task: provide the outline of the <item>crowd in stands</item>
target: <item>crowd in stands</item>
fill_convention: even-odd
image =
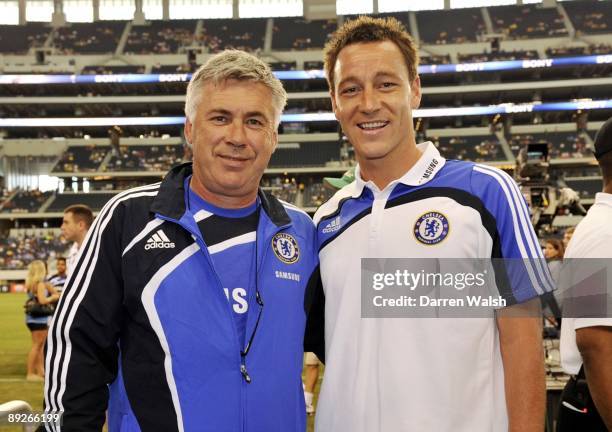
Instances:
[[[450,55],[429,55],[421,57],[420,62],[421,64],[426,65],[433,65],[450,64],[452,63]]]
[[[509,141],[510,147],[512,151],[516,156],[523,147],[531,143],[548,143],[549,155],[550,159],[557,159],[580,158],[591,157],[593,154],[584,136],[575,132],[547,132],[549,133],[531,134],[518,134],[512,135]]]
[[[476,54],[458,54],[458,59],[460,63],[473,63],[497,61],[520,60],[529,59],[527,60],[538,59],[538,52],[534,50],[517,50],[512,52],[507,51],[487,52]]]
[[[298,192],[298,185],[295,178],[281,177],[267,177],[262,178],[260,185],[263,189],[268,191],[281,200],[295,205]]]
[[[573,56],[594,55],[604,55],[612,53],[612,45],[606,44],[595,44],[584,47],[570,47],[550,48],[546,49],[546,55],[551,58],[556,57],[569,57]]]
[[[297,63],[294,61],[290,62],[270,62],[269,64],[273,71],[289,71],[296,70],[297,68]]]
[[[115,52],[126,24],[124,21],[99,21],[93,24],[89,23],[72,23],[64,27],[58,27],[53,41],[53,45],[60,54],[110,54]]]
[[[82,69],[81,74],[88,75],[101,75],[124,74],[141,74],[145,73],[145,65],[101,65],[99,66],[86,66]]]
[[[159,146],[155,145],[153,146],[128,146],[120,147],[120,154],[116,155],[114,151],[109,161],[106,165],[105,170],[110,172],[117,171],[161,171],[165,172],[178,163],[183,159],[183,147],[180,145],[173,145]]]
[[[256,18],[250,19],[233,20],[231,19],[209,20],[204,21],[204,32],[202,36],[202,44],[214,53],[222,51],[225,49],[237,49],[252,52],[263,49],[264,43],[267,19]]]
[[[493,134],[489,136],[474,136],[444,137],[432,137],[428,138],[436,145],[442,156],[449,159],[467,160],[477,162],[488,162],[499,161],[507,159],[504,154],[500,142]]]
[[[337,29],[337,20],[333,19],[327,20],[314,20],[310,21],[300,18],[275,18],[273,27],[272,48],[279,51],[296,50],[322,49],[329,37]]]
[[[50,192],[41,192],[38,190],[32,190],[30,191],[19,191],[10,199],[7,198],[11,195],[5,192],[5,195],[0,203],[0,212],[5,213],[22,213],[35,212],[48,200],[52,193]]]
[[[322,70],[324,67],[324,62],[322,61],[305,61],[304,64],[304,70]]]
[[[84,146],[74,146],[68,148],[63,154],[51,172],[93,172],[98,170],[106,155],[110,148],[108,147]]]
[[[486,26],[480,8],[468,8],[466,9],[426,11],[421,11],[416,13],[417,20],[419,27],[419,34],[422,42],[428,44],[444,45],[445,44],[457,44],[471,42],[475,42],[479,35],[486,32]]]
[[[610,18],[612,15],[612,2],[608,1],[586,0],[581,1],[576,1],[564,2],[563,5],[575,28],[577,35],[588,34],[595,34],[608,33],[612,32],[612,24]]]
[[[488,8],[495,32],[502,33],[513,39],[521,39],[547,37],[566,37],[568,34],[563,18],[556,8],[544,8],[539,5],[529,4],[518,6],[503,6]]]
[[[329,199],[335,192],[335,190],[329,187],[327,187],[322,183],[317,182],[313,182],[304,188],[304,195],[303,199],[304,207],[309,208],[317,208]]]
[[[0,235],[0,269],[16,270],[25,269],[30,262],[37,259],[46,261],[50,258],[64,255],[70,245],[60,236],[51,231],[45,234],[31,235],[20,237],[15,237]]]
[[[177,53],[180,47],[193,45],[197,20],[174,20],[172,21],[152,21],[146,25],[134,25],[129,33],[124,50],[126,54],[164,54]]]
[[[194,62],[185,63],[178,65],[162,65],[158,64],[153,66],[151,72],[153,74],[174,74],[191,73],[196,71],[199,65]]]
[[[246,19],[211,19],[202,21],[203,29],[201,33],[195,33],[199,20],[153,20],[143,25],[132,25],[123,51],[127,54],[159,54],[178,53],[181,47],[201,46],[213,53],[229,48],[257,51],[264,48],[267,18]],[[502,33],[513,39],[568,36],[568,32],[563,18],[557,8],[550,8],[535,4],[523,4],[491,7],[487,7],[495,33]],[[438,45],[477,42],[487,32],[481,7],[449,10],[421,11],[415,12],[421,43]],[[127,21],[98,21],[93,23],[70,23],[57,29],[51,42],[59,54],[90,54],[115,53]],[[273,18],[272,35],[272,49],[281,51],[321,49],[331,33],[337,28],[337,20],[307,20],[301,17]],[[563,6],[578,35],[610,33],[612,29],[609,18],[612,14],[612,1],[585,0],[564,2]],[[0,53],[26,54],[32,47],[42,47],[51,33],[51,26],[47,23],[29,23],[19,26],[0,25]],[[408,12],[380,14],[381,17],[392,16],[399,20],[411,31]],[[344,17],[348,21],[356,16],[349,15]]]

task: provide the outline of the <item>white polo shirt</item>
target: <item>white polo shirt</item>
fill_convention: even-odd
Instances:
[[[612,218],[612,194],[604,193],[596,193],[595,202],[589,210],[587,214],[578,225],[565,253],[564,258],[612,258],[612,226],[610,222]],[[564,370],[569,374],[576,375],[579,371],[583,362],[576,343],[576,329],[597,326],[612,326],[612,318],[563,318],[562,323],[560,345],[561,363]]]
[[[68,278],[72,273],[73,269],[75,268],[78,261],[79,247],[77,243],[78,242],[74,242],[69,250],[68,255],[66,259],[67,269],[66,274]]]
[[[403,432],[408,431],[507,432],[508,423],[504,387],[503,367],[495,318],[402,318],[361,319],[361,258],[489,258],[542,258],[525,203],[516,183],[506,174],[494,168],[462,161],[446,161],[431,142],[418,145],[423,154],[416,164],[402,177],[380,190],[371,182],[364,182],[357,167],[355,181],[338,192],[315,215],[318,232],[320,266],[325,298],[325,320],[326,368],[317,410],[315,425],[317,432]],[[545,261],[541,259],[538,265],[527,269],[524,276],[533,282],[501,294],[511,303],[521,303],[553,288]],[[435,235],[418,233],[420,218],[430,212],[435,212],[444,223]]]

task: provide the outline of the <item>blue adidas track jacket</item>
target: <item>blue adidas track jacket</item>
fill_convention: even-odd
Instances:
[[[262,208],[257,233],[257,265],[258,291],[257,301],[250,305],[244,347],[239,344],[230,304],[217,276],[197,225],[184,203],[184,181],[191,173],[191,164],[185,164],[172,169],[161,183],[137,188],[118,194],[106,204],[91,227],[53,319],[47,342],[45,398],[46,412],[63,412],[63,425],[59,427],[46,426],[49,431],[101,431],[107,408],[109,432],[163,431],[234,432],[305,432],[305,410],[301,380],[304,329],[309,292],[319,279],[313,223],[305,213],[262,192],[260,198]],[[243,272],[240,262],[226,264]]]

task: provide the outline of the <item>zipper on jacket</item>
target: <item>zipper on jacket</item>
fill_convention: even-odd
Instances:
[[[208,250],[206,245],[201,238],[201,233],[190,230],[189,227],[183,224],[178,220],[170,218],[157,214],[156,217],[176,224],[191,234],[194,239],[200,248],[200,252],[204,254],[205,258],[209,265],[224,298],[231,321],[231,330],[234,336],[235,345],[238,349],[239,354],[242,353],[242,348],[235,324],[231,304],[228,300],[223,288],[223,286],[210,257],[207,251]],[[249,378],[249,383],[251,379],[246,370],[246,367],[243,363],[242,357],[240,354],[238,361],[239,369],[244,380],[246,378],[242,371],[244,366],[245,373]]]
[[[236,344],[239,348],[239,358],[240,372],[243,379],[241,386],[241,400],[242,432],[247,432],[246,409],[247,398],[246,395],[247,385],[251,383],[252,379],[246,367],[246,356],[251,348],[256,334],[263,309],[264,304],[259,290],[260,271],[267,257],[268,248],[264,248],[262,252],[262,259],[258,263],[258,252],[256,246],[255,257],[256,301],[259,307],[258,316],[256,320],[255,326],[245,346],[241,346],[234,320],[231,303],[227,301],[227,305],[228,311],[232,320],[232,330]],[[215,277],[218,285],[223,293],[223,286],[210,257],[207,251],[207,246],[200,239],[201,233],[194,233],[187,227],[177,220],[157,214],[155,215],[161,219],[175,223],[190,233],[200,248],[210,266]],[[277,234],[287,228],[291,224],[287,224],[276,229],[272,235],[267,237],[264,243],[265,244]],[[258,241],[256,236],[256,242]]]

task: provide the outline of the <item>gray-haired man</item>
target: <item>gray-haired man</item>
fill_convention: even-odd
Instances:
[[[185,137],[193,145],[194,162],[173,168],[160,184],[136,188],[118,195],[105,206],[90,230],[75,275],[68,284],[48,336],[45,399],[46,411],[63,413],[63,431],[101,430],[108,401],[108,431],[175,431],[232,432],[242,430],[288,432],[305,430],[305,409],[300,377],[305,316],[305,293],[317,267],[312,221],[305,213],[258,190],[258,184],[277,143],[277,128],[287,96],[280,83],[262,61],[241,51],[227,51],[211,58],[193,77],[187,91]]]

